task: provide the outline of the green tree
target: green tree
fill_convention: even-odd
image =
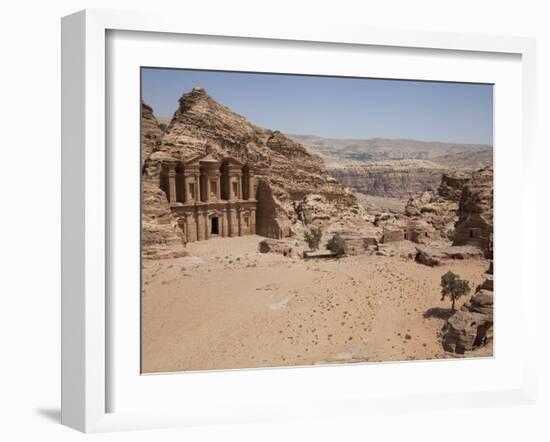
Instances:
[[[465,280],[460,279],[460,276],[450,271],[441,276],[441,286],[442,302],[447,295],[452,301],[452,310],[455,311],[455,304],[456,300],[470,292],[469,282]]]
[[[305,241],[306,241],[311,251],[312,250],[318,250],[322,235],[322,232],[320,227],[314,227],[309,230],[305,232],[304,237]]]
[[[344,239],[337,233],[327,242],[326,248],[332,252],[337,258],[339,258],[347,253],[347,245]]]

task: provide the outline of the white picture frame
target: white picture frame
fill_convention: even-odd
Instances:
[[[296,27],[286,24],[213,22],[207,17],[197,17],[182,24],[177,17],[135,13],[87,10],[63,18],[62,25],[62,356],[62,424],[86,432],[269,420],[299,417],[364,414],[415,409],[427,409],[533,403],[536,391],[534,344],[535,324],[529,314],[536,302],[536,292],[534,284],[535,228],[534,156],[535,40],[525,38],[353,28],[342,26],[311,25]],[[109,92],[107,73],[108,56],[107,33],[112,32],[152,32],[156,35],[203,36],[278,41],[289,45],[302,43],[337,44],[342,48],[367,46],[380,48],[426,49],[447,52],[469,52],[480,59],[489,54],[506,54],[519,57],[521,66],[521,121],[515,122],[520,130],[518,153],[522,162],[522,185],[518,192],[521,199],[520,231],[521,299],[518,305],[523,313],[518,320],[526,346],[520,355],[521,376],[500,388],[464,390],[459,392],[434,391],[424,394],[390,392],[373,396],[339,397],[335,395],[320,396],[310,401],[274,402],[270,405],[236,400],[230,413],[225,414],[207,403],[192,414],[183,407],[179,410],[111,411],[109,404],[109,394],[113,386],[109,375],[114,357],[108,336],[112,318],[108,296],[109,280],[109,244],[112,239],[109,186],[109,159],[106,124],[110,112],[107,96]],[[268,383],[272,373],[265,371],[245,371],[242,376],[255,377],[256,386]],[[344,367],[321,368],[324,376],[333,376]],[[378,365],[377,372],[395,370],[396,365]],[[208,373],[203,373],[200,382],[209,383]]]

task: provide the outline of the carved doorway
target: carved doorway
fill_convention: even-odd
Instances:
[[[212,217],[211,220],[211,235],[219,235],[219,218],[217,217]]]

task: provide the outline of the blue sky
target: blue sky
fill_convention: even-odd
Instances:
[[[405,138],[428,141],[493,144],[493,85],[346,78],[336,77],[306,76],[142,68],[142,96],[158,116],[171,117],[177,108],[179,97],[197,85],[202,86],[217,101],[262,127],[294,134],[306,134],[336,138]]]

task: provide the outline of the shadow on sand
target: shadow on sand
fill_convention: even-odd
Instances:
[[[452,309],[448,308],[443,308],[435,307],[429,309],[424,312],[423,317],[426,318],[436,318],[444,320],[447,320],[454,312]]]

